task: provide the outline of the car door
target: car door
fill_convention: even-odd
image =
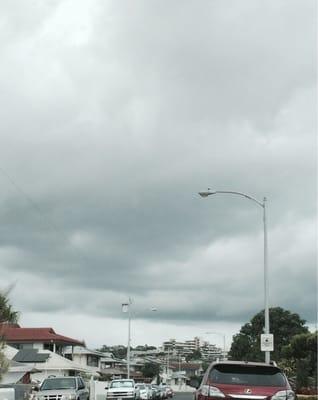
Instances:
[[[85,384],[82,378],[78,377],[80,378],[77,378],[78,382],[78,390],[79,396],[78,396],[80,400],[88,400],[89,396],[88,397],[88,392],[86,388]]]

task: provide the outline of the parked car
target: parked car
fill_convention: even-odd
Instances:
[[[151,384],[145,384],[145,386],[146,386],[148,390],[150,395],[150,399],[153,400],[157,399],[156,398],[156,392],[155,388],[153,388]]]
[[[281,370],[274,364],[233,361],[213,362],[208,368],[200,383],[194,380],[190,380],[190,385],[197,388],[195,395],[195,400],[218,400],[223,399],[260,400],[295,400],[295,394],[292,390],[287,378]]]
[[[158,385],[151,385],[153,389],[153,395],[154,397],[152,398],[158,400],[161,399],[161,391]]]
[[[85,385],[84,380],[80,377],[53,377],[44,379],[40,387],[34,390],[38,390],[35,396],[35,400],[44,400],[48,399],[53,400],[59,400],[63,398],[70,400],[89,400],[89,392]]]
[[[151,393],[144,383],[137,383],[135,386],[136,389],[139,390],[139,398],[142,400],[150,400],[151,398]]]
[[[136,387],[135,382],[133,379],[116,379],[111,381],[110,385],[108,387],[106,398],[108,400],[114,400],[118,399],[129,400],[138,400],[140,397],[140,392],[138,388]]]
[[[166,386],[159,385],[161,386],[159,386],[160,394],[160,398],[164,400],[165,399],[167,399]]]
[[[167,386],[166,389],[167,396],[168,398],[172,398],[174,394],[174,393],[171,387]]]

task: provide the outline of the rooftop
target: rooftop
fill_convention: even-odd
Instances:
[[[20,343],[35,342],[56,343],[68,345],[79,345],[83,347],[84,343],[78,340],[61,335],[56,333],[51,327],[37,328],[22,328],[16,324],[12,325],[8,324],[0,324],[0,336],[4,338],[7,343]]]

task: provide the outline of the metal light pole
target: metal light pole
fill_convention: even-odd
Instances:
[[[266,202],[267,200],[265,196],[263,199],[263,203],[253,197],[243,193],[234,191],[212,191],[211,192],[209,188],[208,191],[203,192],[199,192],[199,195],[204,198],[216,194],[229,194],[241,196],[253,201],[257,204],[263,208],[263,216],[264,238],[264,297],[265,319],[265,334],[270,334],[269,311],[269,304],[268,297],[269,299],[268,284],[268,256],[267,233],[266,207]],[[270,362],[270,352],[265,350],[265,362],[268,363]]]
[[[122,306],[122,311],[128,313],[128,334],[127,353],[127,377],[129,380],[130,376],[130,356],[131,336],[131,307],[132,301],[130,297],[128,303],[123,303]]]
[[[131,338],[131,323],[132,315],[131,310],[132,300],[130,297],[128,303],[122,303],[122,310],[124,313],[128,313],[128,334],[127,353],[127,377],[129,380],[130,376],[130,362]],[[153,307],[149,310],[156,313],[157,309],[158,308]]]

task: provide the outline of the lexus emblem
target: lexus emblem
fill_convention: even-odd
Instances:
[[[251,392],[251,389],[248,388],[244,390],[244,393],[247,394],[251,394],[252,390]]]

